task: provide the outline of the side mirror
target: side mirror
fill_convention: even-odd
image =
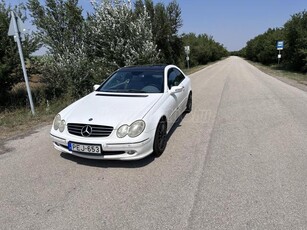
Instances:
[[[93,87],[93,91],[95,91],[101,86],[96,84],[95,84]]]
[[[171,95],[182,92],[184,88],[183,86],[174,86],[169,90],[171,91],[169,91]]]

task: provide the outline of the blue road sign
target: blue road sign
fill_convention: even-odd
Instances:
[[[283,50],[284,46],[284,41],[278,41],[277,44],[277,50]]]

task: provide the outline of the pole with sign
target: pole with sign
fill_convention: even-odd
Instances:
[[[277,50],[279,51],[278,56],[278,66],[280,64],[281,54],[281,50],[283,50],[284,46],[284,41],[277,41]]]
[[[184,47],[186,55],[187,67],[189,70],[189,58],[190,50],[190,46],[186,46]]]
[[[34,106],[33,102],[27,74],[25,65],[24,60],[21,43],[20,38],[23,42],[24,41],[26,32],[26,30],[20,18],[16,15],[14,11],[11,11],[11,19],[8,34],[8,36],[14,36],[14,39],[17,44],[20,58],[23,72],[27,90],[29,100],[31,109],[32,115],[35,115]]]

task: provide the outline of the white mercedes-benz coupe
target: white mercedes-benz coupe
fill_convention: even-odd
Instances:
[[[54,146],[58,151],[78,156],[83,158],[113,160],[134,160],[141,159],[151,154],[158,157],[162,154],[166,147],[168,133],[178,118],[184,113],[192,111],[192,92],[190,79],[177,67],[173,65],[155,65],[153,66],[134,66],[121,68],[115,72],[100,85],[95,85],[93,92],[70,105],[56,115],[50,133]]]

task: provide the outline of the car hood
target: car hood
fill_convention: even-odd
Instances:
[[[77,101],[65,109],[60,113],[62,117],[66,120],[66,123],[75,123],[94,124],[111,126],[115,128],[115,129],[124,124],[128,124],[129,125],[136,120],[141,119],[145,116],[148,112],[158,101],[162,96],[162,94],[118,94],[102,93],[94,92]]]

